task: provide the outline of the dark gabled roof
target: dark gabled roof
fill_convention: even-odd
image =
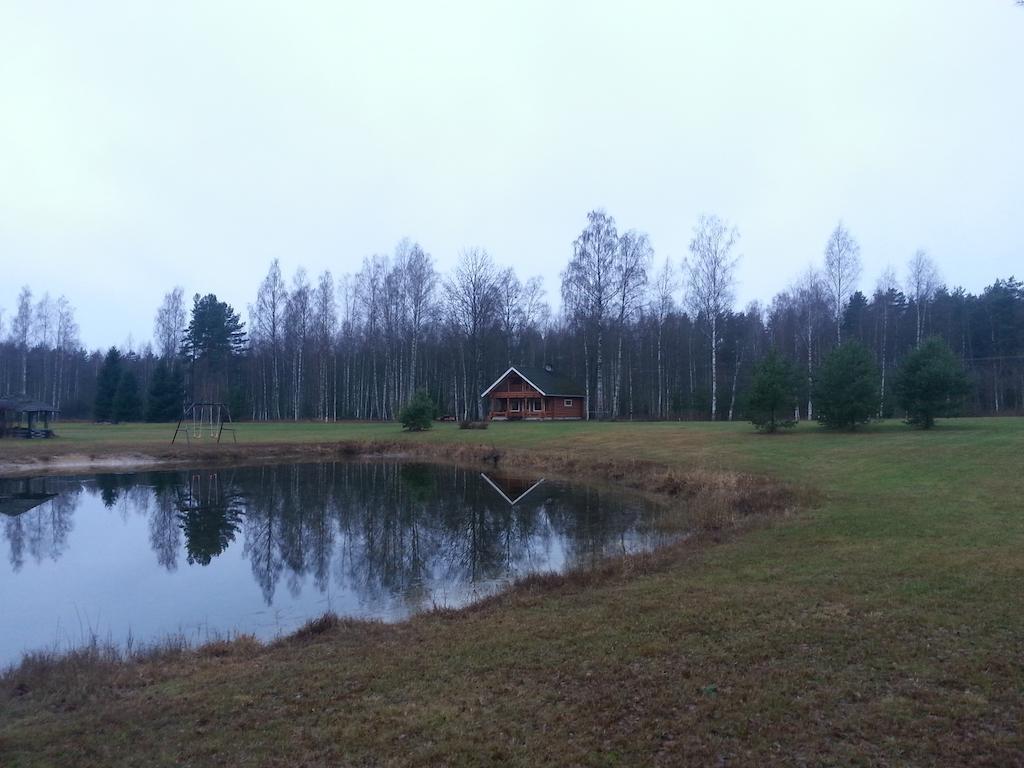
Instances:
[[[570,379],[555,372],[538,367],[517,366],[509,368],[482,393],[481,397],[485,396],[493,389],[511,372],[516,372],[545,396],[583,397],[585,394],[582,388]]]
[[[55,413],[59,411],[55,406],[26,398],[18,396],[0,396],[0,410],[14,411],[20,413],[25,413],[46,412]]]

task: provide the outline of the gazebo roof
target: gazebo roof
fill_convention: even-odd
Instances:
[[[14,411],[20,413],[43,413],[41,412],[56,413],[60,410],[52,405],[20,396],[0,396],[0,410]]]
[[[12,517],[16,517],[27,512],[59,495],[55,493],[27,493],[9,497],[4,497],[0,496],[0,513]]]

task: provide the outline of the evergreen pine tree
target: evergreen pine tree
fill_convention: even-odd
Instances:
[[[132,371],[128,370],[122,373],[113,402],[113,419],[117,422],[125,422],[140,421],[142,417],[142,401],[140,396],[138,379]]]
[[[929,429],[934,425],[936,417],[954,415],[969,389],[969,382],[961,364],[947,344],[941,338],[933,337],[927,339],[915,350],[908,354],[901,365],[894,383],[894,390],[897,401],[907,415],[907,423]]]
[[[114,402],[121,376],[122,368],[122,357],[116,347],[111,347],[107,353],[98,375],[94,408],[94,417],[97,422],[112,421],[114,417]]]
[[[880,392],[878,371],[870,351],[861,342],[849,341],[832,350],[823,362],[814,386],[818,420],[824,425],[831,428],[855,429],[858,424],[867,422],[878,410]]]
[[[203,296],[195,294],[190,322],[185,331],[182,343],[181,354],[189,367],[191,398],[216,401],[223,399],[228,393],[233,364],[246,348],[244,325],[230,304],[218,300],[214,293]]]
[[[792,427],[795,423],[791,417],[795,410],[797,399],[797,373],[792,363],[781,355],[773,348],[768,353],[755,368],[750,394],[747,399],[747,408],[751,422],[761,431],[772,433],[779,429]]]

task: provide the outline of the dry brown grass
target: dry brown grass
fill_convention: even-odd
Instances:
[[[467,610],[429,612],[396,625],[324,620],[305,637],[244,653],[210,657],[195,653],[121,666],[79,706],[59,706],[41,690],[0,693],[0,765],[7,766],[230,765],[292,766],[587,765],[1023,765],[1024,618],[1018,606],[1024,566],[1024,522],[1014,501],[1024,496],[1020,459],[1024,423],[1012,420],[964,420],[924,435],[893,424],[843,436],[805,427],[781,438],[754,436],[743,425],[510,425],[475,434],[443,429],[405,441],[355,426],[340,451],[378,450],[424,459],[419,441],[458,461],[532,470],[542,464],[547,475],[590,480],[594,476],[658,496],[668,508],[685,513],[696,499],[708,504],[705,535],[646,556],[608,561],[597,573],[538,576]],[[777,525],[761,523],[812,505],[814,509]]]
[[[748,474],[703,470],[680,471],[651,462],[607,459],[599,461],[523,451],[496,451],[492,446],[454,445],[439,458],[436,446],[385,441],[349,441],[332,444],[247,446],[243,451],[234,447],[200,450],[204,461],[254,464],[286,460],[391,458],[397,460],[426,460],[466,466],[537,472],[567,480],[601,479],[599,485],[626,487],[669,507],[680,506],[679,515],[660,524],[687,532],[686,537],[658,550],[610,558],[597,566],[556,573],[533,574],[517,581],[509,589],[462,608],[437,608],[429,613],[450,618],[492,609],[499,605],[532,600],[544,594],[585,589],[611,581],[628,579],[666,569],[699,547],[716,543],[740,530],[790,513],[811,496],[769,479]],[[263,646],[251,636],[243,635],[229,640],[219,639],[197,645],[175,636],[151,646],[122,649],[93,637],[85,646],[68,651],[50,650],[28,654],[21,664],[0,673],[0,689],[19,696],[31,690],[45,697],[62,696],[65,702],[79,703],[116,684],[132,667],[160,666],[189,654],[199,659],[250,656]],[[272,646],[299,644],[344,630],[360,634],[380,622],[342,618],[326,612]],[[169,450],[152,456],[171,465],[183,459],[181,453]],[[188,461],[196,461],[196,452],[188,452]]]

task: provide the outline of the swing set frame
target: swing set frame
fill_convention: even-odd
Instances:
[[[171,441],[173,446],[180,432],[184,432],[188,445],[191,445],[193,438],[197,440],[203,438],[203,432],[208,430],[208,438],[216,438],[216,443],[220,444],[224,431],[230,432],[234,442],[237,443],[237,437],[229,409],[226,404],[218,402],[194,402],[184,408]],[[225,421],[232,426],[225,427]]]

